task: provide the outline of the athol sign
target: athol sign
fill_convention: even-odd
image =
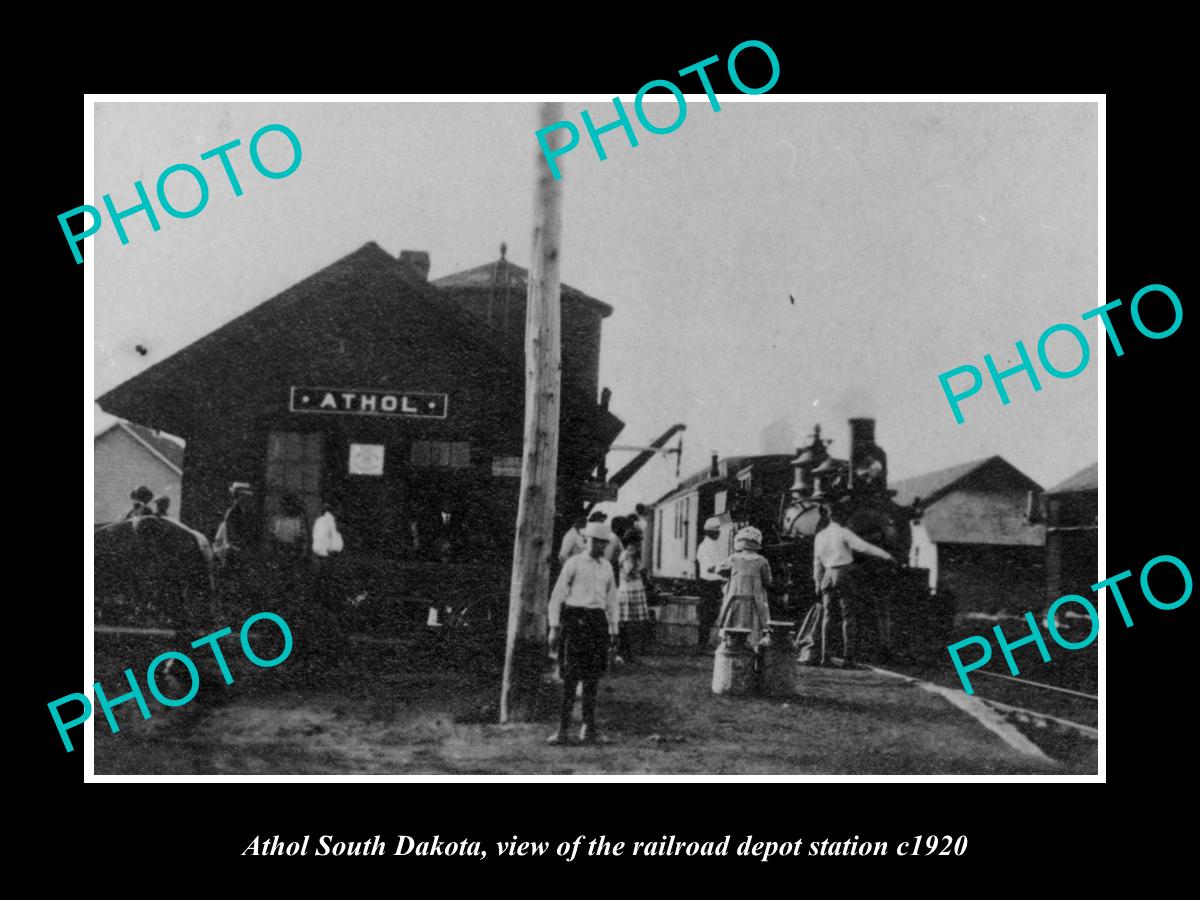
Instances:
[[[290,411],[300,413],[334,413],[385,416],[440,418],[447,418],[448,396],[443,394],[319,387],[292,386],[290,400]]]

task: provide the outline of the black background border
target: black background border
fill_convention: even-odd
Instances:
[[[552,784],[404,783],[369,798],[359,785],[223,786],[217,799],[181,788],[81,784],[82,753],[64,755],[45,702],[78,689],[82,610],[75,604],[38,601],[17,613],[35,648],[23,666],[20,693],[21,726],[11,732],[43,796],[28,809],[63,847],[92,845],[102,853],[158,847],[158,855],[225,866],[257,835],[333,834],[348,840],[377,834],[495,841],[512,836],[556,842],[583,833],[633,841],[668,834],[699,840],[754,833],[756,839],[849,838],[896,841],[919,834],[968,834],[971,846],[965,858],[936,857],[936,870],[926,864],[866,859],[867,867],[919,867],[923,878],[968,866],[1014,865],[1023,852],[1054,854],[1074,846],[1090,856],[1144,803],[1153,803],[1175,779],[1187,779],[1186,711],[1194,702],[1188,642],[1195,625],[1195,602],[1168,613],[1149,608],[1133,585],[1144,561],[1167,552],[1194,564],[1181,512],[1192,505],[1187,370],[1190,286],[1184,253],[1187,144],[1172,135],[1181,114],[1179,98],[1154,86],[1107,94],[1107,275],[1103,296],[1126,301],[1146,283],[1169,284],[1184,301],[1185,323],[1162,342],[1143,339],[1122,316],[1115,317],[1127,353],[1119,359],[1107,351],[1107,573],[1132,569],[1136,578],[1128,582],[1135,627],[1126,630],[1107,608],[1107,785],[1022,784],[1017,790],[986,784],[752,784],[727,781],[679,784]],[[628,97],[643,83],[716,53],[723,58],[739,39],[710,37],[628,43],[615,55],[601,47],[558,46],[551,65],[518,53],[470,49],[471,71],[438,69],[411,55],[388,63],[398,67],[390,79],[344,77],[339,89],[397,87],[410,91],[597,92]],[[75,265],[54,217],[82,202],[78,171],[84,96],[64,90],[39,97],[34,113],[41,134],[28,183],[35,252],[49,285],[39,288],[51,305],[80,295],[82,268]],[[773,92],[876,90],[883,86],[915,91],[1105,90],[1104,79],[1051,75],[1039,84],[968,83],[931,73],[923,78],[872,71],[850,81],[813,67],[808,54],[813,38],[749,28],[745,35],[767,41],[777,52],[783,73]],[[763,865],[731,857],[719,860],[653,860],[639,864],[659,879],[686,876],[714,887],[727,877],[794,877],[797,892],[816,870],[789,859]],[[513,866],[552,878],[613,861],[580,859],[563,869],[554,859],[497,861],[492,853],[485,863],[449,858],[388,857],[392,873],[461,876]],[[246,859],[237,870],[348,872],[359,860]],[[861,857],[850,871],[840,859],[821,864],[822,872],[862,873]],[[154,90],[237,90],[207,81]],[[65,585],[40,585],[34,595],[67,593]],[[1153,829],[1159,852],[1169,826]],[[748,65],[742,75],[749,84],[762,83]],[[623,857],[622,871],[638,863]],[[730,89],[714,76],[717,91]]]

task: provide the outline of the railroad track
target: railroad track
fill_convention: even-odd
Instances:
[[[1032,680],[1016,678],[997,673],[977,672],[972,675],[984,675],[988,680],[975,685],[977,698],[1018,724],[1027,724],[1039,728],[1068,729],[1093,740],[1097,739],[1098,696]]]
[[[981,704],[1005,722],[1011,725],[1052,756],[1058,757],[1064,755],[1064,745],[1074,742],[1096,742],[1098,738],[1098,697],[1085,692],[1037,681],[994,673],[977,671],[972,673],[973,694],[966,696],[961,684],[952,673],[904,672],[869,665],[870,670],[921,684],[963,704]]]

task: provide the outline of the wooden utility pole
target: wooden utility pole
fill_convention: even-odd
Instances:
[[[560,328],[560,292],[561,182],[554,178],[539,149],[534,155],[537,169],[532,258],[527,290],[525,359],[526,367],[524,443],[521,486],[514,549],[505,660],[500,707],[500,722],[535,715],[547,665],[547,604],[554,519],[559,432],[561,365]],[[540,127],[544,128],[562,120],[560,103],[543,103],[540,109]]]

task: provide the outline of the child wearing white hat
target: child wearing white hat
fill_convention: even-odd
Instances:
[[[749,629],[751,646],[757,647],[763,636],[766,625],[770,618],[767,590],[773,583],[769,562],[757,552],[761,549],[762,536],[758,528],[747,526],[736,533],[734,540],[734,553],[721,568],[728,573],[728,583],[723,604],[717,622],[718,629],[723,630],[727,628]]]

